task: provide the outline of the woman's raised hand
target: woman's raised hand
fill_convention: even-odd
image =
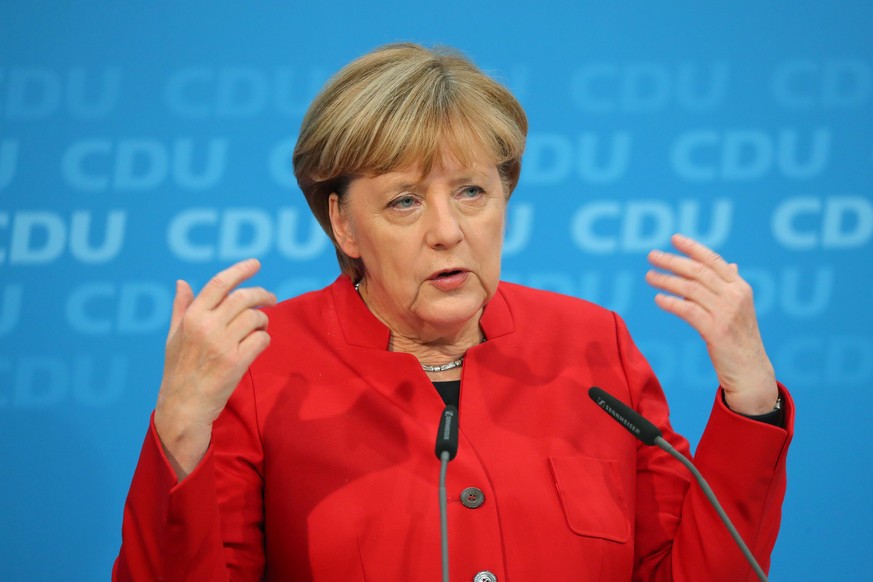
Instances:
[[[670,294],[657,294],[655,301],[659,307],[682,318],[699,332],[705,342],[728,405],[734,411],[749,415],[763,414],[771,411],[778,397],[778,392],[773,367],[765,351],[756,319],[751,286],[738,274],[738,265],[728,263],[713,250],[689,238],[677,234],[670,239],[681,255],[654,250],[649,255],[649,262],[662,271],[652,270],[647,273],[646,280],[655,287]]]
[[[262,288],[236,288],[260,269],[258,260],[250,259],[235,264],[214,276],[195,298],[190,286],[184,281],[178,281],[166,347],[164,372],[154,416],[155,425],[167,455],[180,481],[196,467],[208,448],[211,437],[212,425],[224,408],[234,389],[251,363],[269,344],[267,315],[257,308],[276,304],[276,296]]]

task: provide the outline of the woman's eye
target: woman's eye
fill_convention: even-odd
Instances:
[[[412,196],[407,195],[396,198],[390,204],[391,207],[401,209],[405,209],[412,208],[416,203],[416,199]]]
[[[475,198],[483,193],[483,189],[477,186],[468,186],[463,188],[460,194],[464,198]]]

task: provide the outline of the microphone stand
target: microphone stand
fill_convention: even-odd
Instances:
[[[760,581],[768,582],[768,578],[747,546],[717,499],[714,493],[702,475],[694,465],[668,442],[660,436],[655,436],[654,444],[681,462],[692,474],[728,530],[730,534],[753,569]]]
[[[692,474],[700,486],[704,494],[715,510],[760,581],[768,582],[768,578],[732,523],[708,484],[693,463],[677,451],[663,438],[660,430],[648,420],[631,408],[607,392],[593,385],[588,392],[593,401],[618,422],[636,438],[645,444],[651,446],[657,446],[681,462]]]
[[[449,582],[448,539],[447,504],[446,475],[448,462],[456,456],[458,447],[458,424],[457,420],[458,410],[455,405],[447,405],[441,416],[436,439],[435,452],[441,464],[439,483],[442,560],[442,582]]]
[[[449,582],[449,562],[448,539],[447,508],[447,501],[446,480],[447,466],[450,459],[450,453],[447,451],[443,451],[440,456],[441,465],[440,472],[439,488],[440,506],[441,532],[442,564],[442,578],[443,582]]]

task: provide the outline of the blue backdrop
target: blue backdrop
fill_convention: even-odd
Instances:
[[[505,82],[524,103],[532,125],[522,179],[510,205],[504,278],[595,300],[620,312],[666,387],[676,426],[696,444],[707,418],[716,384],[702,343],[693,330],[657,310],[645,282],[645,252],[678,230],[700,238],[739,265],[755,289],[760,323],[779,376],[793,391],[798,409],[783,527],[773,561],[772,580],[862,579],[870,571],[858,548],[870,543],[870,452],[866,431],[873,381],[873,9],[869,2],[796,1],[784,4],[739,0],[713,7],[691,2],[478,3],[338,2],[59,2],[7,0],[0,5],[0,486],[0,578],[7,580],[105,580],[119,544],[122,506],[158,387],[174,280],[180,276],[199,286],[214,272],[241,257],[258,256],[265,265],[256,282],[286,297],[330,282],[339,271],[326,238],[315,225],[293,180],[289,157],[305,107],[331,72],[376,45],[402,40],[456,46]]]

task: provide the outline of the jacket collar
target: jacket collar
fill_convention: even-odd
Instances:
[[[347,343],[361,347],[383,350],[388,348],[390,337],[390,330],[371,312],[355,289],[351,279],[346,275],[341,275],[330,287],[338,322]],[[480,325],[487,339],[491,340],[510,334],[515,330],[511,311],[504,292],[504,286],[499,284],[495,295],[487,305],[480,321]]]

